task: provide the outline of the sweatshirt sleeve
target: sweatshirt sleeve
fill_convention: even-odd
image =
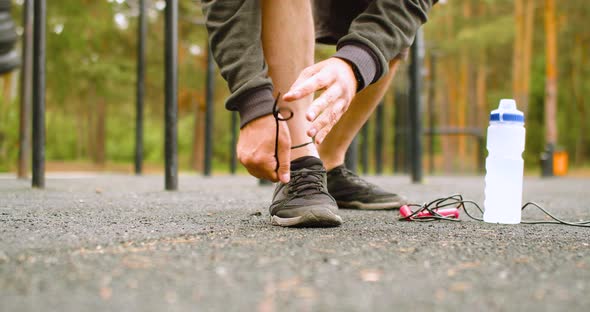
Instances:
[[[437,0],[374,0],[369,4],[368,8],[353,21],[348,34],[338,41],[336,54],[334,56],[345,60],[352,64],[358,76],[359,85],[358,91],[375,82],[387,73],[389,66],[389,61],[393,59],[403,50],[411,45],[419,27],[427,21],[427,13]]]
[[[240,112],[241,126],[254,119],[266,115],[271,114],[274,101],[272,93],[273,88],[272,83],[267,73],[267,66],[264,59],[261,41],[261,13],[259,0],[202,0],[202,6],[206,21],[206,25],[209,35],[209,44],[214,58],[220,69],[221,74],[228,84],[231,94],[226,103],[226,109]]]

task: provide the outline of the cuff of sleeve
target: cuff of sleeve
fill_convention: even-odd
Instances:
[[[378,64],[378,61],[371,50],[363,44],[353,43],[355,44],[347,43],[341,46],[340,46],[334,57],[340,58],[350,62],[356,67],[356,74],[361,75],[356,79],[360,82],[357,91],[364,89],[367,86],[375,82],[380,75]]]
[[[257,118],[267,115],[272,114],[273,111],[274,99],[272,92],[272,85],[266,85],[261,87],[253,89],[234,99],[234,102],[238,103],[236,106],[240,116],[240,128],[242,128],[249,122]]]

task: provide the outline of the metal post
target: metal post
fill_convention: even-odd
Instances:
[[[358,136],[356,136],[351,143],[346,152],[345,157],[345,164],[347,168],[354,172],[357,172],[358,156]]]
[[[27,178],[30,158],[31,130],[30,130],[32,91],[32,77],[33,49],[33,29],[34,11],[33,0],[25,0],[23,7],[23,24],[22,57],[21,79],[20,88],[20,112],[19,135],[19,147],[18,178]]]
[[[32,187],[44,188],[45,184],[45,72],[46,50],[46,0],[35,0],[34,9],[34,28],[33,32],[34,36],[33,65],[33,130],[32,137],[33,141],[32,166]]]
[[[368,122],[363,125],[363,126],[361,130],[361,136],[362,140],[361,145],[361,154],[362,172],[364,175],[368,174],[368,148],[369,150],[368,143]]]
[[[237,168],[237,154],[236,146],[237,142],[238,124],[237,112],[233,111],[231,113],[231,128],[230,126],[231,131],[230,162],[230,172],[233,176],[236,172]]]
[[[375,173],[378,175],[382,174],[383,168],[383,161],[382,157],[383,145],[383,140],[384,108],[384,103],[382,102],[376,107],[375,120],[375,140],[374,144],[375,152]]]
[[[135,144],[135,172],[138,176],[142,174],[143,152],[143,118],[145,87],[145,66],[146,60],[145,45],[147,34],[147,17],[145,0],[139,0],[138,38],[137,53],[137,65],[136,98],[136,121]]]
[[[177,129],[177,117],[178,105],[177,101],[178,79],[178,53],[177,49],[178,45],[178,0],[167,0],[165,12],[165,190],[175,190],[178,188]]]
[[[205,146],[204,150],[205,154],[204,161],[204,176],[211,176],[212,151],[213,119],[214,101],[214,85],[215,65],[213,59],[212,53],[209,47],[207,55],[206,87],[206,97],[205,132]]]
[[[421,69],[423,54],[422,32],[420,29],[416,35],[414,42],[411,48],[411,57],[412,59],[409,70],[410,78],[409,110],[410,114],[410,131],[411,161],[412,167],[411,169],[412,183],[421,183],[423,178],[422,161],[422,131],[421,108],[421,98],[422,80]]]

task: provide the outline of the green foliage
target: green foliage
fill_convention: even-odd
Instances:
[[[18,155],[18,140],[19,118],[19,112],[17,102],[11,101],[6,101],[0,97],[0,172],[11,170],[16,162]]]

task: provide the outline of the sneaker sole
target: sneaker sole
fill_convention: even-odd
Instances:
[[[342,202],[344,201],[337,201],[339,208],[346,209],[374,210],[380,210],[397,209],[407,203],[404,201],[389,202],[381,203],[365,203],[358,201]]]
[[[325,208],[313,208],[306,212],[300,216],[288,218],[283,218],[276,216],[271,216],[271,224],[276,226],[289,227],[336,227],[341,225],[343,221],[341,217],[337,215],[329,209]]]

